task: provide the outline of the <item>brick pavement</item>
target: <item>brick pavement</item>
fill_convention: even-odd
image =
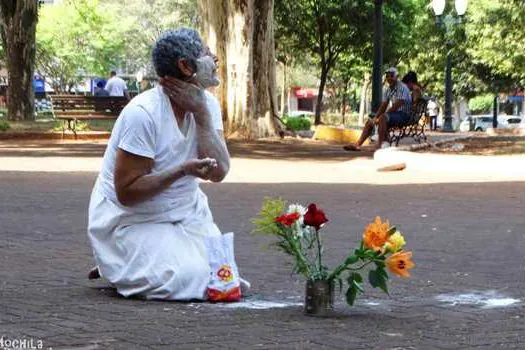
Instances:
[[[305,183],[289,184],[226,183],[205,185],[216,220],[222,230],[236,232],[236,253],[241,273],[254,284],[250,300],[287,302],[294,306],[266,310],[234,309],[203,303],[146,302],[141,300],[120,298],[102,281],[88,282],[85,275],[93,263],[85,230],[89,195],[96,172],[22,172],[2,171],[0,175],[0,219],[2,234],[0,242],[0,336],[10,339],[31,338],[43,340],[44,346],[56,349],[310,349],[525,349],[524,292],[525,273],[524,183],[406,185],[386,186]],[[367,292],[352,309],[345,308],[341,298],[335,318],[321,319],[305,317],[297,304],[302,300],[304,282],[289,273],[286,257],[267,247],[268,238],[250,235],[249,218],[256,214],[263,196],[278,195],[291,200],[303,202],[316,201],[329,214],[330,222],[325,229],[325,241],[331,264],[344,257],[346,247],[355,246],[364,225],[377,214],[386,216],[404,232],[417,265],[410,280],[392,279],[390,298],[367,287]],[[436,299],[440,294],[481,292],[496,291],[500,296],[521,300],[510,307],[485,308],[480,305],[452,305]]]

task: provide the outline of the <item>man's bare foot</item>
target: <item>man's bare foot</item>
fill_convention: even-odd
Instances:
[[[361,151],[361,148],[358,146],[354,144],[348,144],[343,147],[344,150],[349,151]]]
[[[98,266],[94,268],[89,272],[88,277],[89,280],[99,279],[101,276],[99,271]]]

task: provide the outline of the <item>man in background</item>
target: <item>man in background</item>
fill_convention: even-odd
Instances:
[[[427,111],[430,121],[430,127],[433,131],[437,130],[437,117],[439,112],[439,108],[434,98],[432,98],[428,103],[427,107]]]
[[[111,77],[106,84],[105,89],[109,92],[109,96],[124,96],[129,99],[129,94],[128,92],[126,83],[122,78],[118,77],[116,72],[115,71],[111,71],[110,76],[111,74]]]
[[[390,126],[403,125],[409,122],[412,105],[412,99],[411,94],[407,86],[400,80],[398,80],[398,72],[395,67],[391,67],[385,72],[386,76],[387,87],[383,92],[383,97],[382,102],[374,118],[369,118],[364,127],[361,135],[356,144],[352,143],[342,147],[348,151],[360,151],[362,145],[366,139],[370,136],[375,125],[378,125],[378,141],[375,149],[380,149],[382,145],[383,141],[388,141],[388,129]]]
[[[95,88],[94,89],[94,96],[101,97],[105,97],[110,96],[108,91],[104,89],[104,85],[103,81],[98,81]]]

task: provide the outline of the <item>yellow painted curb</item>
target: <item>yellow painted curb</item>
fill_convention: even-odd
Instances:
[[[357,142],[361,134],[362,130],[352,129],[344,129],[335,127],[325,126],[318,126],[312,138],[319,140],[332,141],[342,143],[353,143]],[[369,140],[367,139],[363,145],[368,145]]]

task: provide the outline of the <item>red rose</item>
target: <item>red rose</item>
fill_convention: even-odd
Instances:
[[[317,208],[315,204],[308,204],[308,208],[306,213],[304,216],[304,224],[308,226],[311,226],[316,228],[316,230],[319,230],[324,223],[328,222],[328,220],[325,214],[322,210]]]
[[[297,212],[292,212],[294,213],[286,214],[282,215],[276,218],[275,217],[275,221],[281,223],[281,224],[286,226],[290,226],[294,223],[300,218],[300,214]]]

